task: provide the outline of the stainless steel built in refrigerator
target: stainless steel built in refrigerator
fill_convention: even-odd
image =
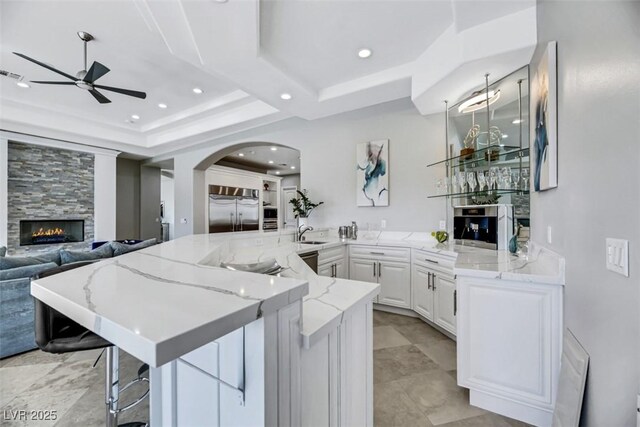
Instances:
[[[209,233],[259,230],[259,193],[257,189],[251,189],[213,185],[209,185]]]

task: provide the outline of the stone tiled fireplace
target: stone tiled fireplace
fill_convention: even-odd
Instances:
[[[7,244],[9,253],[13,255],[52,250],[61,247],[76,249],[88,248],[94,237],[94,154],[9,141],[8,146]]]

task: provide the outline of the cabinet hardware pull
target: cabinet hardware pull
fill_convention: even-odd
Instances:
[[[370,252],[370,254],[375,255],[380,255],[384,256],[386,254],[383,252]]]
[[[436,291],[436,286],[435,281],[436,277],[435,273],[432,273],[432,287],[433,291]]]
[[[425,261],[436,264],[440,263],[438,261],[429,259],[425,259]]]
[[[381,264],[382,263],[378,262],[378,277],[381,277]]]
[[[458,315],[457,314],[457,290],[454,290],[453,306],[454,312],[454,316]]]
[[[428,272],[428,290],[431,290],[431,274],[432,273]]]
[[[337,276],[337,264],[333,264],[333,277],[336,278]]]
[[[373,266],[373,276],[376,277],[376,264],[374,261]]]

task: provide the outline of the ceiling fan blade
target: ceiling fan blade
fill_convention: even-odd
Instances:
[[[139,98],[144,99],[146,98],[146,93],[142,92],[125,89],[113,87],[98,85],[94,85],[94,87],[119,93]]]
[[[30,83],[44,84],[63,85],[75,85],[75,82],[57,81],[30,81]]]
[[[110,71],[110,69],[95,60],[82,80],[89,83],[92,83]]]
[[[93,95],[95,99],[99,101],[101,104],[110,103],[111,101],[95,89],[92,89],[88,91]]]
[[[12,52],[16,55],[22,58],[32,62],[43,67],[61,75],[75,81],[76,79],[75,77],[56,69],[46,64],[41,62],[22,54],[16,52]]]

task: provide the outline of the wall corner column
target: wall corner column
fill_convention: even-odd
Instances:
[[[115,151],[111,153],[95,153],[94,162],[94,241],[113,240],[116,238],[116,158],[120,153]]]

